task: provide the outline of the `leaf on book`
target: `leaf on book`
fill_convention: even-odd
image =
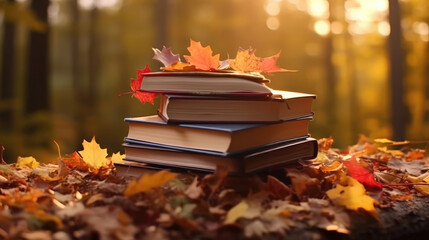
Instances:
[[[374,176],[372,171],[364,167],[358,162],[357,161],[355,156],[351,156],[353,157],[349,160],[345,160],[341,162],[347,167],[350,176],[358,181],[364,185],[368,188],[373,189],[382,189],[382,184],[376,181],[375,182]]]
[[[143,79],[143,73],[152,72],[147,64],[146,67],[142,70],[137,70],[137,78],[135,79],[131,79],[130,86],[132,91],[130,92],[126,92],[119,95],[120,96],[128,94],[132,94],[132,97],[136,97],[140,102],[144,103],[149,102],[153,104],[154,104],[154,98],[155,98],[157,94],[155,93],[146,92],[140,91],[141,86]]]
[[[276,63],[280,55],[280,52],[270,57],[263,58],[261,61],[260,66],[260,71],[263,72],[269,73],[278,72],[296,72],[296,70],[289,70],[281,68],[280,67],[276,65]]]
[[[164,170],[162,170],[152,175],[146,174],[142,176],[139,180],[135,180],[130,183],[129,184],[124,192],[125,197],[126,196],[130,196],[141,192],[147,192],[151,190],[152,189],[160,187],[166,184],[177,177],[177,174]]]
[[[195,66],[190,64],[181,62],[180,61],[175,63],[167,67],[162,68],[162,70],[169,72],[189,72],[196,71],[196,70]]]
[[[28,167],[32,169],[34,169],[40,166],[40,164],[34,157],[30,156],[31,157],[18,157],[16,165],[17,168],[23,168]]]
[[[83,161],[89,165],[91,169],[97,170],[104,166],[108,166],[111,162],[110,160],[106,158],[108,154],[107,153],[107,149],[104,149],[100,148],[100,146],[96,141],[94,136],[91,141],[91,142],[84,140],[82,144],[84,149],[81,151],[79,151],[79,153],[82,157]]]
[[[374,216],[378,216],[374,206],[375,200],[366,194],[364,186],[355,179],[350,177],[349,176],[347,180],[348,186],[343,186],[339,184],[334,188],[327,191],[326,193],[328,197],[332,200],[338,205],[346,207],[348,209],[358,211],[356,210],[363,209],[370,213]]]
[[[229,64],[232,69],[237,71],[244,72],[260,72],[260,68],[261,58],[255,56],[255,50],[251,48],[247,49],[244,49],[240,48],[237,53],[236,58],[234,59],[229,60]]]
[[[217,54],[213,56],[212,54],[213,54],[212,50],[210,46],[203,47],[200,42],[196,42],[191,39],[190,42],[190,46],[187,48],[190,53],[190,56],[184,56],[187,61],[192,65],[193,65],[199,70],[208,71],[217,69],[220,65],[219,60],[219,54]]]
[[[177,62],[180,62],[180,58],[179,54],[173,54],[170,48],[165,48],[167,47],[163,46],[162,50],[160,50],[156,48],[152,48],[153,52],[154,50],[154,55],[153,59],[158,61],[162,63],[165,66],[163,67],[168,67]]]

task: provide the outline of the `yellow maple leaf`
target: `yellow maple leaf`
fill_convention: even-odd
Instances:
[[[142,176],[139,180],[135,180],[128,184],[128,185],[124,193],[125,196],[129,196],[142,192],[147,192],[154,188],[156,188],[162,186],[166,184],[178,176],[176,175],[178,174],[170,172],[166,170],[163,170],[151,175],[146,174]]]
[[[243,72],[260,72],[261,70],[260,71],[261,58],[255,56],[255,50],[251,48],[245,50],[243,49],[239,49],[237,53],[236,58],[234,59],[229,60],[229,63],[232,69]]]
[[[120,162],[125,158],[125,154],[120,154],[120,152],[116,152],[118,153],[113,153],[111,159],[112,162]]]
[[[110,164],[110,159],[107,159],[107,149],[101,149],[99,144],[95,141],[95,137],[93,137],[90,143],[85,140],[82,143],[84,150],[78,152],[82,157],[83,161],[88,164],[91,168],[97,170],[104,166],[106,166]]]
[[[336,187],[327,191],[326,193],[329,198],[334,201],[339,205],[355,211],[359,209],[363,209],[368,212],[377,217],[377,213],[374,206],[375,200],[366,194],[366,190],[365,190],[364,186],[355,179],[350,177],[347,177],[348,186],[336,185]]]
[[[242,201],[229,210],[227,214],[225,219],[224,224],[231,224],[244,215],[244,213],[248,210],[249,206],[245,200],[242,200]]]
[[[28,167],[34,169],[40,166],[40,164],[34,157],[30,156],[31,157],[18,157],[16,165],[17,168],[21,168]]]

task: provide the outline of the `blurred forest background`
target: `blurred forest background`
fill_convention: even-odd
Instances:
[[[298,73],[277,73],[268,77],[272,80],[271,87],[286,90],[299,91],[318,94],[314,105],[315,117],[310,129],[312,136],[317,138],[333,136],[337,147],[343,148],[356,142],[359,132],[376,139],[381,137],[422,141],[429,139],[429,48],[429,1],[423,0],[181,0],[0,0],[0,144],[5,147],[4,158],[10,162],[18,156],[33,156],[40,161],[56,154],[55,139],[59,144],[63,154],[80,150],[83,139],[89,140],[95,135],[98,142],[112,152],[122,151],[121,143],[128,130],[122,118],[156,113],[157,103],[143,105],[129,95],[118,98],[118,94],[128,91],[130,79],[147,64],[155,71],[161,66],[153,59],[152,47],[160,48],[164,45],[183,56],[191,38],[211,47],[215,53],[221,53],[221,60],[234,57],[239,46],[257,48],[256,56],[267,57],[282,51],[277,65],[289,69],[298,69]]]

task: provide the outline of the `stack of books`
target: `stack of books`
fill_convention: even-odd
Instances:
[[[130,168],[189,170],[213,172],[219,164],[227,168],[230,174],[243,175],[266,171],[302,160],[314,158],[317,154],[317,141],[309,136],[309,124],[313,117],[312,106],[315,95],[295,92],[274,90],[264,84],[269,81],[261,75],[234,73],[204,72],[153,72],[143,74],[144,78],[140,90],[159,93],[161,97],[158,115],[129,118],[124,119],[129,125],[129,132],[123,144],[126,157],[122,162],[115,163],[118,170],[122,172],[135,171]]]

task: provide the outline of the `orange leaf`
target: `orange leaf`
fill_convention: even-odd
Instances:
[[[106,166],[110,164],[111,163],[110,159],[107,159],[107,149],[101,149],[99,144],[95,141],[95,137],[93,137],[90,143],[85,140],[82,143],[84,150],[79,152],[82,157],[84,162],[88,164],[91,168],[97,170],[104,166]]]
[[[75,169],[82,171],[87,171],[89,167],[87,163],[85,163],[80,155],[76,152],[72,153],[74,154],[66,154],[67,158],[63,158],[65,159],[63,160],[65,164],[68,168]]]
[[[190,56],[184,56],[187,61],[192,65],[194,65],[197,69],[205,71],[215,70],[216,69],[220,66],[219,59],[219,54],[212,56],[213,53],[210,46],[204,47],[202,46],[200,42],[196,42],[191,39],[190,42],[190,46],[187,48],[190,53]]]
[[[196,69],[194,65],[189,64],[178,61],[178,62],[175,63],[167,67],[163,67],[162,70],[167,71],[169,71],[174,72],[172,71],[179,72],[183,72],[196,71]]]
[[[238,51],[235,59],[229,60],[229,63],[232,69],[243,72],[260,72],[260,70],[261,58],[255,56],[255,50],[251,48],[245,50],[240,48]]]
[[[127,187],[124,193],[125,196],[129,196],[142,192],[147,192],[154,188],[156,188],[164,185],[172,180],[177,177],[177,173],[172,173],[168,171],[164,170],[163,170],[151,175],[145,174],[137,181],[135,180],[130,183]]]
[[[260,71],[263,72],[269,73],[276,72],[294,72],[297,70],[289,70],[281,68],[280,67],[276,65],[276,63],[280,55],[280,52],[275,55],[271,56],[272,57],[263,58],[260,64]]]

